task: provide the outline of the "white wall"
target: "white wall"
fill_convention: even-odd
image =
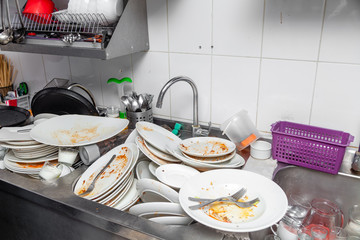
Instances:
[[[162,86],[171,78],[178,75],[186,75],[196,82],[199,92],[199,118],[202,123],[212,122],[219,124],[241,109],[247,109],[252,119],[260,130],[269,132],[271,123],[280,120],[286,120],[345,131],[357,136],[352,146],[358,146],[360,139],[360,90],[360,0],[147,0],[150,43],[150,51],[135,54],[107,61],[70,57],[16,53],[7,53],[15,63],[19,70],[17,82],[27,81],[33,94],[54,77],[70,78],[74,82],[78,82],[90,88],[100,105],[119,105],[115,87],[105,84],[109,77],[131,77],[134,81],[134,88],[139,93],[147,92],[155,95],[155,101]],[[155,115],[159,117],[184,120],[190,122],[192,118],[192,95],[191,88],[183,83],[177,83],[165,97],[162,110],[154,108]]]

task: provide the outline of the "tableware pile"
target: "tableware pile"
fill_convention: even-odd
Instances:
[[[134,173],[133,171],[139,156],[139,151],[135,144],[131,143],[126,143],[116,147],[104,155],[96,161],[81,175],[74,188],[74,193],[79,196],[120,210],[125,210],[132,206],[140,197],[139,191],[136,189],[137,181],[134,177]],[[80,195],[87,191],[87,190],[94,180],[95,181],[94,188],[92,191],[84,195]],[[94,179],[97,174],[104,169],[104,170],[97,179]],[[115,156],[112,162],[106,167],[107,164],[115,154]]]
[[[245,160],[240,155],[236,154],[236,146],[231,142],[224,139],[212,137],[208,137],[190,138],[182,141],[181,139],[169,131],[162,127],[148,122],[138,122],[136,125],[136,129],[139,135],[136,139],[136,143],[141,151],[151,160],[158,165],[173,163],[183,163],[202,171],[221,168],[236,168],[245,164]]]
[[[32,140],[26,141],[11,141],[1,142],[0,145],[5,148],[9,149],[4,158],[4,164],[7,169],[11,171],[24,174],[28,174],[37,175],[40,171],[43,165],[47,161],[57,161],[58,155],[58,147],[56,147],[40,143]]]

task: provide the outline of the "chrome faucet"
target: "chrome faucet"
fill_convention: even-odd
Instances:
[[[198,119],[198,93],[197,88],[193,80],[188,77],[184,76],[179,76],[171,79],[166,83],[160,91],[156,105],[157,108],[161,108],[162,106],[163,99],[166,92],[171,86],[172,85],[177,82],[182,81],[189,83],[192,88],[193,92],[193,119],[192,132],[192,136],[197,136],[199,131],[197,130],[201,130]]]

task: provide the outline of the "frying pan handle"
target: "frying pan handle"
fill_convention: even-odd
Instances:
[[[95,108],[96,108],[96,105],[95,100],[93,95],[88,89],[81,85],[77,83],[72,83],[74,84],[70,84],[67,88],[69,90],[70,90],[75,87],[78,87],[85,91],[89,96]]]

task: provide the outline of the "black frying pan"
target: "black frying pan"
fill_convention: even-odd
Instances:
[[[99,116],[98,112],[93,104],[82,95],[74,91],[63,88],[52,87],[44,89],[36,93],[31,102],[31,107],[33,115],[35,116],[41,113],[50,113],[59,115],[72,114],[88,115]]]
[[[0,105],[0,128],[3,127],[17,126],[25,122],[30,116],[30,112],[23,108],[17,107]]]

